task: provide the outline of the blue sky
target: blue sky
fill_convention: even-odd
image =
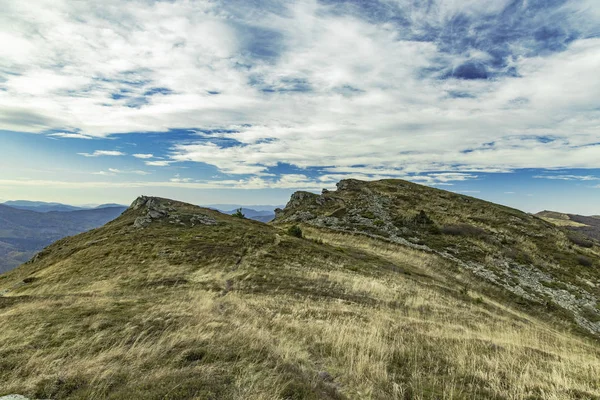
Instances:
[[[600,215],[600,3],[595,0],[471,0],[255,1],[104,1],[101,6],[93,2],[0,0],[0,199],[32,199],[73,203],[131,202],[138,194],[160,195],[198,203],[283,204],[293,191],[331,188],[342,178],[376,179],[401,178],[479,197],[530,211],[549,209]]]

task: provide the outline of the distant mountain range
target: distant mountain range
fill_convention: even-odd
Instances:
[[[274,209],[278,208],[282,208],[285,206],[267,205],[254,205],[248,206],[232,204],[215,204],[203,206],[205,207],[215,209],[229,215],[235,214],[237,210],[241,208],[242,213],[248,218],[266,223],[272,221],[275,217]]]
[[[224,213],[230,215],[235,214],[240,208],[243,215],[247,218],[259,221],[266,223],[269,222],[275,218],[275,214],[274,211],[260,211],[253,208],[238,207],[230,210],[218,210]]]
[[[225,210],[235,210],[241,208],[250,209],[256,211],[268,211],[273,212],[277,208],[283,208],[285,205],[251,205],[229,204],[210,204],[208,205],[200,205],[203,207],[210,208],[222,211]]]
[[[7,271],[30,259],[34,254],[53,242],[62,238],[80,233],[101,226],[119,216],[127,208],[123,206],[102,206],[92,209],[79,209],[75,207],[56,203],[24,202],[17,201],[15,206],[8,206],[0,203],[0,273]],[[16,207],[37,207],[36,211]]]
[[[25,210],[40,212],[50,212],[55,211],[64,212],[82,210],[109,208],[117,207],[126,208],[126,206],[124,205],[112,203],[95,206],[82,206],[82,207],[52,202],[31,201],[23,200],[17,200],[13,201],[7,201],[1,204],[14,208]]]

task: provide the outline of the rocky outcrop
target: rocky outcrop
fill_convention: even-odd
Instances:
[[[208,215],[197,213],[192,214],[181,211],[170,201],[152,197],[141,196],[133,202],[130,208],[132,210],[142,210],[144,214],[136,218],[133,224],[135,228],[142,229],[154,222],[164,220],[171,224],[175,224],[187,226],[206,225],[216,225],[217,221]]]
[[[296,192],[283,210],[276,210],[276,223],[302,223],[316,227],[363,235],[424,251],[435,253],[477,276],[514,294],[547,307],[559,307],[571,314],[578,325],[595,334],[600,334],[600,300],[593,289],[597,283],[592,282],[579,284],[564,282],[554,276],[552,269],[563,268],[559,265],[539,265],[534,262],[523,262],[513,257],[503,256],[501,251],[505,246],[501,240],[513,240],[512,236],[500,237],[488,233],[486,229],[469,226],[480,235],[488,237],[491,246],[497,246],[497,251],[490,252],[485,262],[464,254],[464,250],[469,250],[470,242],[463,238],[460,250],[450,246],[439,246],[439,242],[444,240],[440,229],[428,213],[418,208],[411,209],[412,216],[400,218],[394,210],[394,191],[380,191],[364,182],[352,179],[339,181],[336,191],[324,191],[319,195],[307,192]],[[511,228],[514,235],[535,238],[545,237],[547,231],[538,231],[524,216],[508,214],[503,222],[506,236]],[[439,209],[446,213],[451,212],[453,204],[439,201]],[[404,183],[397,186],[406,189],[402,195],[411,198],[410,187]],[[457,197],[453,201],[478,201],[470,198]]]
[[[314,193],[302,191],[297,192],[293,193],[285,208],[292,208],[299,207],[305,205],[310,204],[316,200],[320,196]]]

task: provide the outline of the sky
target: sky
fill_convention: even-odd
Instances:
[[[596,0],[318,0],[274,1],[269,0],[125,1],[0,0],[0,199],[55,201],[73,204],[130,203],[140,194],[163,196],[200,204],[285,204],[293,191],[331,189],[339,179],[405,179],[535,212],[546,209],[585,214],[600,214],[600,3]]]

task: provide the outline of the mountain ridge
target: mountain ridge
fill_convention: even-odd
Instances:
[[[296,223],[343,232],[358,233],[421,250],[432,251],[443,257],[460,263],[462,267],[516,295],[538,303],[567,310],[580,326],[596,334],[600,333],[600,315],[596,306],[600,297],[598,262],[600,251],[599,243],[571,234],[534,216],[521,211],[475,198],[399,180],[387,180],[366,182],[350,179],[339,181],[336,191],[325,191],[320,195],[309,192],[296,192],[283,210],[277,210],[274,222],[285,225]]]
[[[560,213],[558,212],[545,210],[535,215],[557,226],[563,226],[572,231],[583,235],[592,240],[600,240],[600,218],[597,216],[585,216],[576,214]]]
[[[273,223],[265,224],[172,200],[140,196],[120,217],[97,229],[57,241],[26,264],[0,277],[0,383],[0,394],[22,393],[34,398],[73,399],[99,398],[170,399],[347,399],[474,398],[489,399],[538,398],[591,399],[599,397],[600,352],[597,335],[588,333],[558,306],[554,308],[525,299],[521,305],[505,296],[503,287],[481,277],[463,265],[478,261],[478,253],[465,253],[461,247],[451,254],[463,264],[441,254],[447,240],[429,241],[445,227],[455,211],[446,209],[446,221],[434,210],[450,199],[462,212],[483,205],[483,211],[500,212],[489,204],[396,181],[371,183],[342,181],[337,193],[295,194]],[[384,204],[399,218],[399,231],[388,230]],[[530,215],[527,220],[553,233],[557,228]],[[301,227],[302,238],[285,233],[293,225]],[[332,216],[339,220],[324,227],[316,223]],[[375,198],[384,192],[391,196],[387,204]],[[509,215],[525,218],[515,210],[500,208]],[[449,235],[468,244],[473,237]],[[400,199],[405,208],[398,212],[394,199]],[[415,199],[416,208],[406,203],[408,194]]]

